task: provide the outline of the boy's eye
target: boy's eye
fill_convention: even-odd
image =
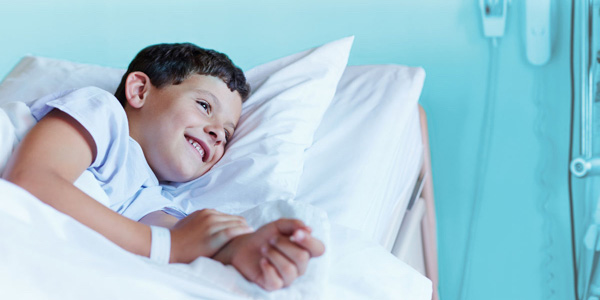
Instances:
[[[210,113],[210,108],[211,108],[209,103],[205,101],[203,101],[199,100],[201,101],[196,101],[204,110]]]
[[[227,130],[225,130],[225,142],[228,143],[231,136],[230,132]]]

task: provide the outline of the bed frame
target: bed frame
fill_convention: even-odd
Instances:
[[[422,167],[409,202],[406,213],[400,226],[392,251],[394,255],[426,276],[432,281],[433,289],[432,300],[439,300],[438,289],[438,270],[435,209],[433,191],[433,183],[431,173],[431,163],[426,114],[424,110],[419,104],[419,112],[423,149]]]

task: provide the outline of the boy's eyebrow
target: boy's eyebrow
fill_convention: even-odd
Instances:
[[[210,97],[217,106],[221,107],[221,103],[220,101],[214,94],[207,90],[201,89],[197,89],[195,90],[199,92],[205,94]],[[228,122],[224,125],[228,125],[235,130],[236,128],[236,127],[232,122]]]
[[[201,93],[205,94],[210,97],[213,102],[214,102],[219,106],[221,106],[220,100],[212,93],[210,91],[202,89],[197,89],[195,90]]]

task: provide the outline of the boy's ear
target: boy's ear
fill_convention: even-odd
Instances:
[[[126,79],[125,88],[125,96],[127,100],[128,104],[134,108],[141,108],[144,104],[148,93],[150,89],[151,82],[149,78],[146,74],[142,72],[137,71],[129,74]]]

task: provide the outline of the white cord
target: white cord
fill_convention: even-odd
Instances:
[[[466,247],[463,259],[463,268],[460,280],[459,299],[463,300],[468,299],[469,286],[471,266],[475,237],[482,204],[483,193],[491,144],[491,138],[493,134],[493,130],[495,110],[498,64],[498,39],[492,38],[490,45],[490,51],[486,94],[481,127],[479,150],[477,154],[475,176],[474,181],[475,185],[473,194],[471,215],[470,215],[466,241]]]

